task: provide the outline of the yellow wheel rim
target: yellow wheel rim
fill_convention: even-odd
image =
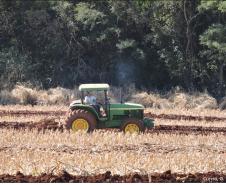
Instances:
[[[79,130],[87,132],[89,128],[89,126],[88,122],[84,119],[77,119],[73,121],[72,126],[72,131],[76,132],[77,131],[81,131]]]
[[[138,124],[130,123],[126,125],[125,129],[125,133],[130,133],[131,134],[135,133],[139,133],[140,130],[138,126],[136,125]]]

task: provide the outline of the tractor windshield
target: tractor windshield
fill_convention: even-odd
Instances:
[[[103,104],[107,103],[105,101],[105,92],[103,91],[83,91],[83,98],[82,96],[84,104],[94,104],[92,105],[99,104]]]

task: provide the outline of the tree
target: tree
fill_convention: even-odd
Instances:
[[[225,86],[224,85],[224,68],[226,64],[226,59],[225,61],[226,53],[226,24],[225,19],[226,17],[224,13],[226,12],[226,2],[224,1],[217,0],[213,1],[202,1],[200,7],[199,5],[199,10],[200,12],[207,11],[211,11],[213,15],[217,16],[216,17],[215,22],[211,25],[208,28],[200,37],[201,44],[202,44],[208,48],[208,49],[202,52],[207,54],[207,55],[211,53],[211,61],[208,62],[210,67],[211,66],[216,66],[215,71],[219,74],[218,77],[218,96],[222,96],[224,94],[223,91]]]

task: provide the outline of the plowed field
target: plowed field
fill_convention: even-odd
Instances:
[[[122,133],[117,129],[101,129],[91,134],[77,133],[72,133],[65,130],[63,124],[67,107],[60,109],[53,107],[20,107],[16,108],[12,106],[8,109],[7,107],[0,107],[0,165],[0,182],[226,182],[226,113],[217,111],[204,112],[200,115],[196,113],[192,115],[193,111],[189,112],[183,111],[179,112],[165,111],[145,110],[145,116],[155,119],[156,126],[152,129],[146,130],[144,134],[136,135],[126,135]]]
[[[226,175],[224,174],[213,172],[205,173],[185,174],[171,173],[171,171],[167,171],[163,173],[155,173],[147,175],[143,175],[137,174],[138,173],[123,176],[117,175],[112,175],[110,171],[105,172],[107,173],[97,175],[89,176],[73,176],[65,171],[58,175],[48,174],[42,174],[38,176],[27,175],[27,176],[19,172],[18,171],[16,175],[10,175],[6,174],[4,175],[0,175],[0,182],[32,182],[41,183],[39,182],[45,183],[52,182],[50,183],[57,182],[72,182],[76,183],[81,182],[81,183],[88,182],[114,182],[112,183],[121,182],[129,183],[133,182],[137,183],[142,182],[178,182],[176,183],[183,182],[205,182],[203,183],[210,182],[226,182]]]
[[[145,131],[147,133],[163,133],[182,134],[203,134],[218,133],[222,133],[226,135],[226,127],[211,127],[191,126],[187,126],[169,125],[158,125],[153,128]],[[32,129],[36,129],[40,131],[50,130],[57,131],[55,130],[63,131],[64,129],[63,125],[59,123],[54,121],[54,119],[49,119],[38,122],[0,122],[0,128],[17,129],[27,129],[31,130]],[[103,131],[106,130],[111,130],[115,132],[116,132],[120,131],[117,129],[102,129]]]

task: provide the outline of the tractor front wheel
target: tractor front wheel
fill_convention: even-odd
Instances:
[[[121,130],[125,133],[131,133],[129,134],[144,132],[145,128],[144,130],[144,125],[141,121],[134,119],[129,119],[125,121],[122,125]]]
[[[70,111],[69,114],[66,119],[65,122],[66,129],[74,131],[74,132],[78,131],[91,132],[96,128],[96,124],[97,122],[95,117],[89,112],[85,110],[80,110],[80,109],[78,110]]]

